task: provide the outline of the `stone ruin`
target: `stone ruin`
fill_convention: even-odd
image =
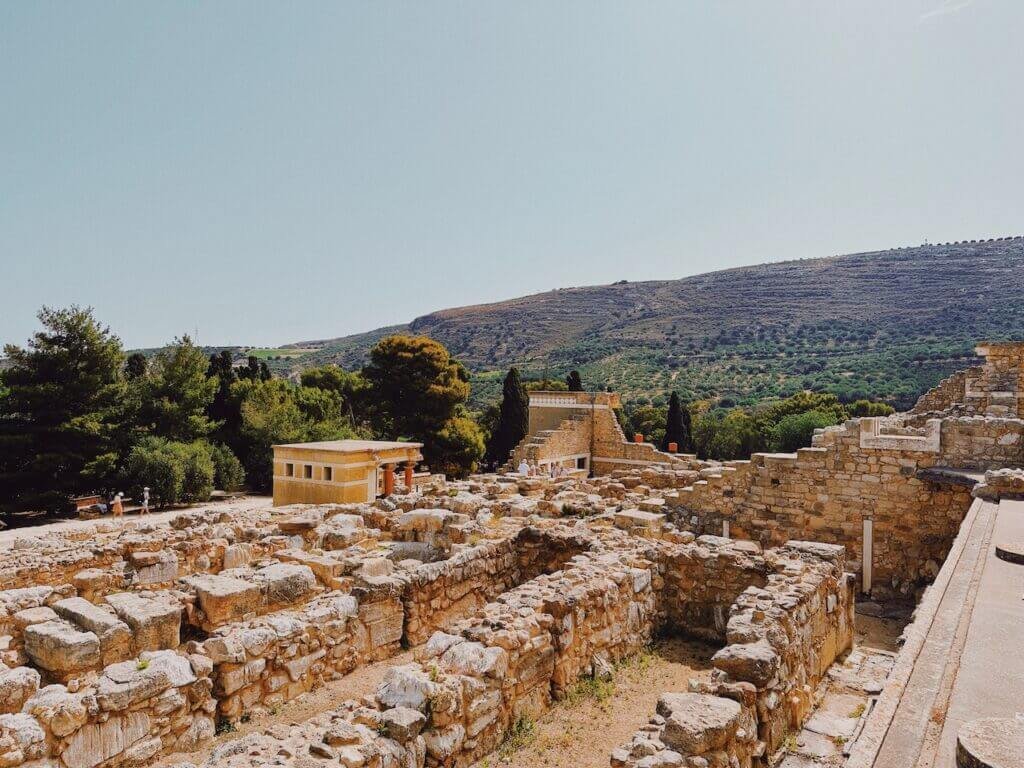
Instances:
[[[928,394],[913,412],[886,419],[859,419],[818,433],[811,448],[720,464],[680,456],[668,464],[620,465],[602,476],[550,479],[490,474],[359,504],[185,512],[164,523],[124,521],[15,540],[3,554],[0,589],[0,768],[108,768],[146,765],[164,754],[193,752],[249,712],[269,711],[365,666],[414,648],[415,661],[390,667],[375,693],[358,700],[337,701],[316,717],[224,742],[200,763],[207,768],[250,765],[398,768],[470,765],[494,751],[521,719],[539,717],[583,679],[596,676],[665,635],[700,638],[716,646],[710,679],[693,679],[685,691],[665,691],[646,725],[608,756],[614,768],[759,768],[775,764],[822,700],[823,691],[853,647],[856,596],[918,596],[939,570],[972,503],[1024,493],[1021,405],[1007,395],[1009,365],[983,367]]]

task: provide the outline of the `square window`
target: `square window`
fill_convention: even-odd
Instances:
[[[294,477],[294,465],[291,463],[285,463],[285,475],[289,477]]]
[[[313,474],[312,473],[312,469],[313,471],[312,465],[306,464],[308,465],[304,465],[304,479],[312,479]]]
[[[323,469],[323,479],[326,481],[333,481],[333,468],[329,466],[325,466]]]

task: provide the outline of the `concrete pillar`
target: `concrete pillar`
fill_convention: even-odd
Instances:
[[[634,443],[640,444],[639,443],[644,443],[644,436],[640,433],[635,433],[634,436]]]
[[[393,494],[395,485],[395,481],[394,464],[384,464],[384,495],[389,496]]]
[[[413,479],[415,462],[411,461],[407,461],[404,466],[404,480],[407,491],[412,493],[414,480]]]
[[[668,451],[670,454],[674,454],[678,453],[678,444],[675,442],[670,442],[668,445]]]

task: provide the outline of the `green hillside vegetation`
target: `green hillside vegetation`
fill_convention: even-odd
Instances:
[[[903,410],[922,392],[956,370],[972,365],[977,340],[1024,338],[1024,239],[1018,237],[901,249],[737,268],[683,279],[563,289],[493,304],[445,310],[418,318],[411,323],[338,339],[295,344],[312,351],[270,364],[280,374],[331,362],[353,370],[364,365],[369,348],[383,336],[396,332],[424,334],[441,341],[471,372],[471,405],[479,409],[497,400],[508,368],[516,365],[525,381],[547,377],[559,380],[569,369],[579,369],[585,388],[618,390],[630,404],[665,405],[672,390],[688,401],[711,399],[719,406],[750,405],[808,390],[832,393],[845,403],[861,399],[883,400]]]

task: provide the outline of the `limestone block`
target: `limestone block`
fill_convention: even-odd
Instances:
[[[40,682],[40,675],[36,670],[26,667],[18,667],[0,672],[0,714],[14,713],[20,711],[24,702],[34,695],[39,688]]]
[[[71,738],[66,748],[61,754],[62,761],[69,768],[93,768],[101,763],[118,755],[147,736],[150,730],[150,715],[144,711],[128,712],[124,717],[115,716],[102,723],[88,724],[75,733]]]
[[[280,563],[261,568],[254,573],[253,579],[264,589],[267,603],[277,605],[292,605],[306,601],[316,590],[317,582],[313,571],[306,565]]]
[[[178,576],[179,565],[177,556],[172,550],[163,550],[156,552],[136,552],[131,554],[129,558],[135,569],[132,579],[133,583],[139,585],[151,584],[174,581]]]
[[[735,701],[716,696],[692,693],[668,693],[660,695],[657,706],[657,713],[666,720],[661,739],[666,746],[685,755],[699,755],[725,747],[734,737],[740,722],[741,706]]]
[[[84,630],[94,632],[99,638],[103,664],[110,664],[132,655],[132,634],[128,625],[109,612],[79,597],[74,597],[59,601],[54,604],[54,609],[60,617],[75,624]]]
[[[751,683],[760,688],[767,686],[778,672],[781,659],[765,639],[754,643],[734,643],[719,650],[712,658],[713,665],[729,674],[733,680]]]
[[[147,597],[133,593],[116,593],[105,598],[119,618],[128,625],[132,633],[132,648],[135,653],[147,651],[177,648],[180,642],[181,606],[171,595],[159,595],[152,597]]]
[[[29,626],[25,631],[25,651],[36,665],[62,679],[69,676],[100,666],[101,658],[99,639],[95,633],[81,631],[68,621],[55,620]]]
[[[258,611],[261,601],[261,590],[259,585],[228,576],[203,574],[187,577],[182,580],[196,592],[199,605],[204,616],[203,627],[214,627],[243,619],[248,614],[253,614]]]

